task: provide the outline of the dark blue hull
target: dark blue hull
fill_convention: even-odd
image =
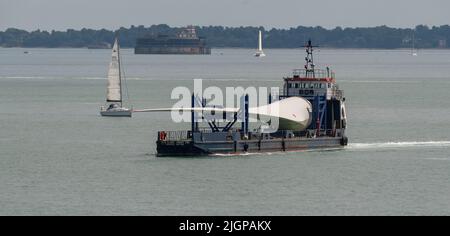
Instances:
[[[346,138],[334,137],[323,137],[319,138],[302,138],[282,139],[260,140],[243,140],[236,142],[231,141],[199,142],[195,143],[191,141],[177,142],[173,142],[157,141],[157,156],[164,157],[176,157],[183,156],[187,157],[192,156],[202,156],[218,154],[231,154],[254,153],[282,152],[295,151],[301,151],[315,149],[340,148],[346,146],[348,142]]]

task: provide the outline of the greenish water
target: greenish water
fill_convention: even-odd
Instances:
[[[189,129],[189,124],[172,124],[169,114],[135,114],[133,118],[103,118],[98,115],[100,106],[104,105],[107,67],[110,57],[110,50],[64,49],[30,49],[26,55],[23,49],[0,49],[0,215],[96,215],[100,214],[127,215],[290,215],[450,215],[450,51],[420,51],[418,57],[412,57],[409,51],[355,50],[338,50],[320,49],[315,58],[322,67],[330,66],[336,71],[339,84],[346,92],[349,123],[350,147],[337,151],[318,151],[186,159],[178,158],[158,158],[154,156],[157,130]],[[267,50],[267,57],[262,59],[252,58],[253,50],[218,49],[210,56],[177,56],[133,55],[131,50],[123,50],[123,60],[132,102],[135,108],[170,107],[176,102],[170,99],[170,91],[177,86],[193,87],[192,78],[203,78],[207,85],[224,86],[281,86],[282,77],[288,75],[292,69],[302,67],[304,54],[301,50]]]

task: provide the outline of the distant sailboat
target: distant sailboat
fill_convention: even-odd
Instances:
[[[109,66],[108,78],[107,95],[107,107],[102,107],[100,113],[102,116],[123,117],[132,117],[132,110],[127,108],[123,107],[123,96],[122,77],[122,73],[120,57],[120,49],[117,37],[112,50],[112,58],[111,62]]]
[[[415,30],[413,30],[412,41],[412,56],[418,56],[418,55],[415,45]]]
[[[258,48],[255,54],[255,57],[264,57],[266,56],[263,51],[262,44],[262,33],[263,32],[259,31],[258,47]]]

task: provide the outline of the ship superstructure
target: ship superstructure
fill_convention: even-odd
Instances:
[[[284,78],[283,94],[280,98],[285,98],[295,96],[304,98],[311,102],[313,106],[312,122],[309,129],[316,129],[319,136],[327,136],[330,131],[333,133],[337,132],[337,136],[343,136],[345,145],[347,143],[347,139],[345,136],[345,131],[347,119],[346,115],[344,94],[336,82],[335,73],[328,67],[325,69],[316,69],[315,66],[313,56],[314,47],[310,41],[307,42],[309,43],[305,46],[307,55],[304,68],[300,69],[295,69],[291,77]]]

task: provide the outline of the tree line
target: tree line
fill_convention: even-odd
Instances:
[[[212,26],[197,26],[197,32],[199,36],[205,37],[210,47],[224,47],[255,48],[259,30],[264,31],[264,48],[297,48],[301,46],[309,39],[313,40],[315,44],[325,47],[342,48],[370,48],[383,49],[410,48],[414,43],[417,48],[448,48],[450,44],[450,25],[428,27],[424,25],[418,25],[414,29],[394,28],[386,26],[358,28],[347,28],[337,27],[333,29],[326,29],[322,27],[306,27],[302,26],[288,29],[265,29],[261,27],[234,27]],[[123,27],[115,31],[103,29],[99,30],[89,29],[58,31],[28,31],[12,28],[0,32],[0,47],[40,47],[51,48],[66,47],[77,48],[112,44],[114,37],[118,35],[122,47],[134,48],[137,38],[160,34],[174,35],[183,28],[171,27],[164,24],[148,26],[132,26],[128,28]]]

